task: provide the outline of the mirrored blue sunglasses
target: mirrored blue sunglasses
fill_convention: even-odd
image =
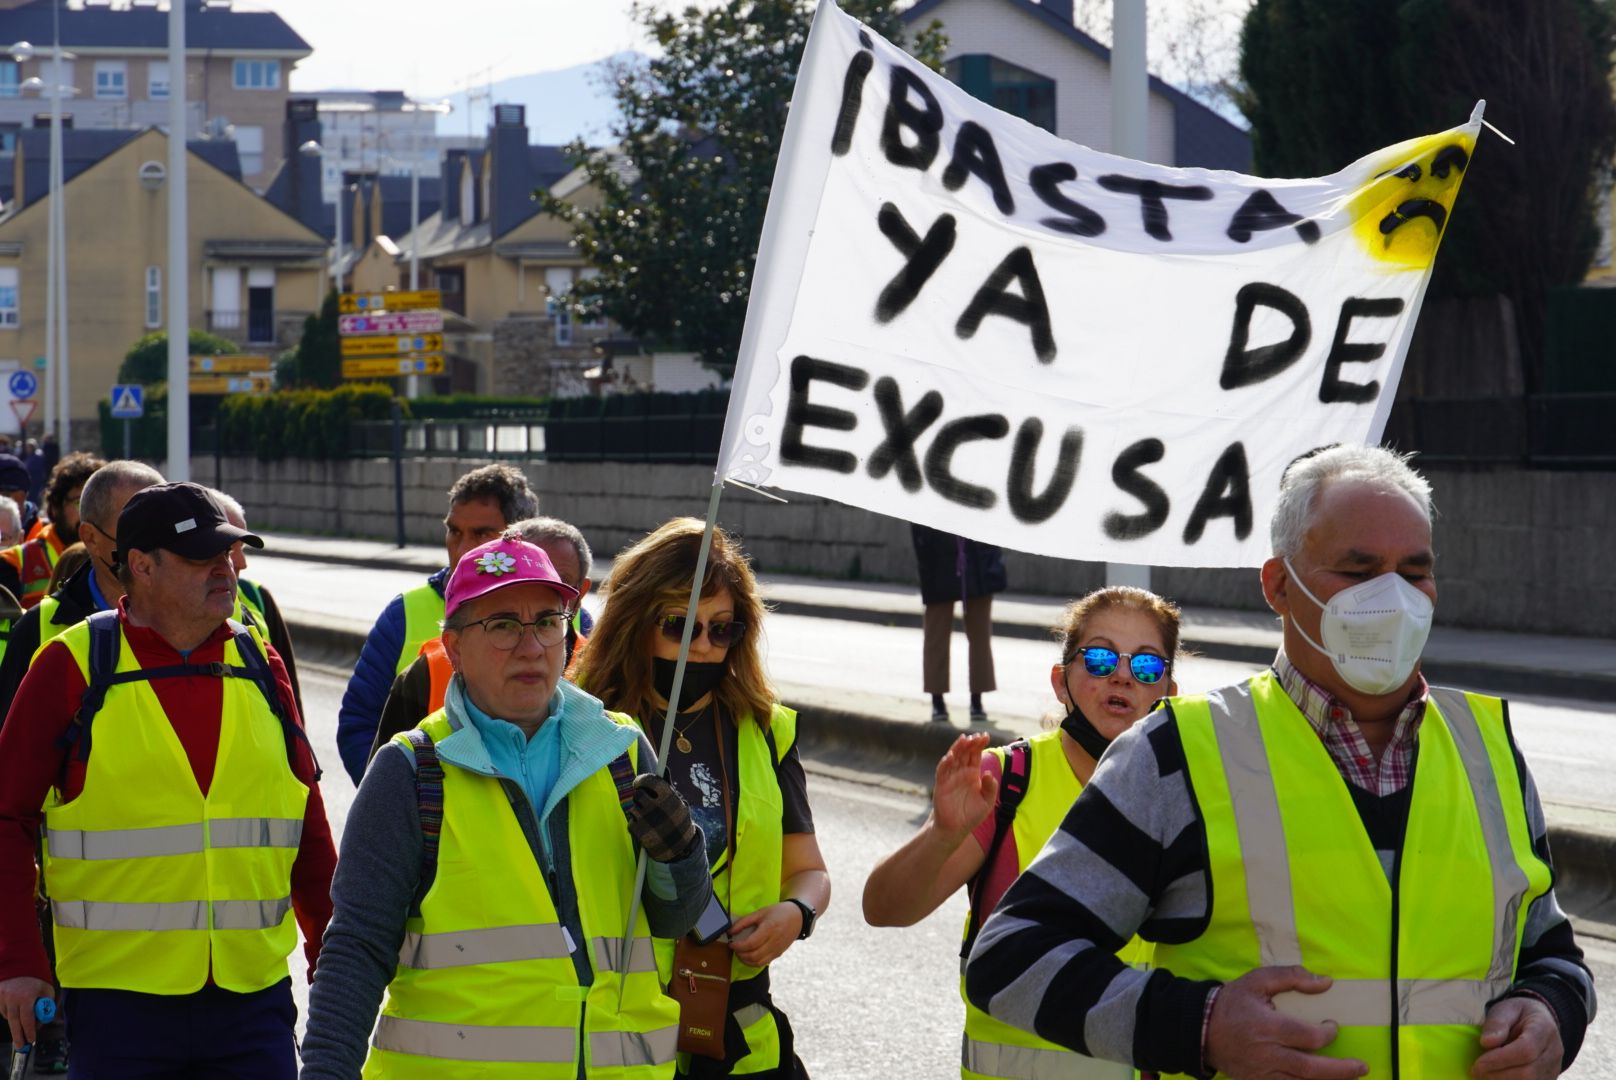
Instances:
[[[1169,666],[1167,660],[1160,655],[1145,653],[1119,653],[1113,649],[1102,647],[1088,647],[1077,650],[1077,656],[1081,657],[1086,673],[1094,678],[1106,678],[1115,673],[1121,660],[1127,660],[1131,676],[1141,684],[1155,684],[1166,676]]]

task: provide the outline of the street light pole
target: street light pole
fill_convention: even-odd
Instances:
[[[53,50],[55,58],[51,94],[50,200],[53,216],[47,227],[55,230],[51,238],[55,251],[53,270],[56,296],[55,314],[58,321],[56,335],[56,425],[60,452],[64,455],[71,450],[71,386],[69,364],[68,306],[66,260],[62,111],[62,52],[58,34]],[[57,14],[53,3],[53,22]]]
[[[171,0],[168,24],[169,33],[170,103],[168,150],[168,402],[167,478],[174,482],[190,480],[189,339],[189,290],[186,89],[187,91],[185,13],[189,0]]]
[[[343,205],[346,195],[346,187],[345,178],[339,176],[339,188],[336,200],[335,221],[335,262],[334,279],[336,291],[340,297],[343,291],[343,276],[344,232]]]

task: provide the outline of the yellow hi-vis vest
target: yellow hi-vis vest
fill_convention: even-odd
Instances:
[[[724,902],[732,920],[779,902],[782,898],[783,828],[783,798],[776,773],[776,762],[784,758],[795,741],[797,716],[795,711],[777,703],[772,707],[768,733],[748,714],[738,724],[739,801],[733,809],[735,816],[733,844],[713,869],[713,894]],[[781,1045],[775,1015],[762,1004],[746,1004],[732,1010],[750,1051],[729,1066],[734,1077],[779,1068]],[[732,955],[732,980],[736,983],[758,976],[764,969],[751,967]],[[664,964],[671,965],[673,942],[657,938],[658,955]]]
[[[1207,696],[1172,700],[1196,799],[1206,826],[1213,908],[1207,930],[1192,942],[1154,945],[1154,965],[1188,978],[1231,980],[1261,965],[1300,965],[1336,980],[1324,994],[1285,993],[1274,999],[1279,1011],[1312,1022],[1334,1020],[1340,1029],[1324,1056],[1364,1060],[1372,1077],[1441,1080],[1470,1075],[1487,1003],[1503,994],[1513,981],[1527,907],[1550,887],[1550,869],[1533,853],[1524,802],[1500,699],[1433,687],[1419,730],[1418,759],[1403,845],[1389,881],[1328,750],[1269,671]]]
[[[283,727],[253,679],[223,678],[218,754],[208,794],[202,795],[186,754],[148,680],[111,685],[93,723],[94,738],[83,789],[74,800],[45,809],[44,875],[54,915],[58,979],[64,987],[117,989],[168,995],[192,994],[211,978],[219,987],[240,993],[261,990],[287,977],[287,958],[298,943],[290,894],[291,870],[299,848],[308,789],[291,771]],[[59,635],[89,682],[90,624],[81,621]],[[140,669],[120,626],[118,673]],[[224,646],[224,663],[245,666],[233,639]]]
[[[1135,1075],[1130,1066],[1083,1056],[1026,1030],[1004,1023],[979,1009],[965,996],[963,962],[960,989],[966,1013],[962,1050],[961,1077],[969,1080],[1127,1080]],[[1019,873],[1023,873],[1061,824],[1083,786],[1072,771],[1061,742],[1059,729],[1029,737],[1027,787],[1012,821],[1012,835],[1016,848]],[[1135,938],[1118,953],[1124,962],[1133,963],[1140,944]],[[999,758],[1002,778],[1008,770],[1007,747],[989,750]]]
[[[444,598],[429,581],[402,593],[404,620],[404,640],[396,663],[395,676],[404,672],[416,658],[425,642],[441,635],[446,606]]]
[[[585,940],[572,942],[556,911],[545,877],[498,777],[471,772],[443,759],[443,813],[435,877],[416,914],[409,916],[397,968],[375,1030],[363,1077],[435,1078],[447,1075],[573,1080],[581,1073],[607,1080],[647,1080],[673,1077],[679,1006],[661,990],[670,972],[658,969],[643,909],[637,915],[626,976],[619,961],[638,858],[609,768],[603,767],[567,795],[568,828],[573,856],[570,868]],[[439,744],[455,730],[441,709],[419,726]],[[592,984],[581,986],[572,955],[582,949],[592,972]],[[406,733],[393,737],[414,758]]]

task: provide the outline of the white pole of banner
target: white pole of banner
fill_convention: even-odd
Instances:
[[[172,0],[168,20],[169,101],[168,162],[168,253],[167,282],[168,295],[167,404],[168,417],[166,477],[171,481],[190,480],[189,319],[188,183],[186,34],[185,13],[190,4]]]
[[[718,512],[723,481],[716,478],[711,490],[703,534],[698,553],[674,677],[656,759],[663,775],[667,775],[667,758],[684,677]],[[628,918],[618,958],[624,978],[619,980],[619,1008],[630,966],[634,929],[647,870],[647,855],[642,847],[639,853]]]
[[[1148,156],[1148,75],[1146,61],[1146,0],[1113,0],[1113,44],[1111,56],[1112,153],[1137,160],[1146,160]],[[1106,585],[1125,585],[1149,589],[1151,578],[1151,567],[1130,564],[1106,563]]]

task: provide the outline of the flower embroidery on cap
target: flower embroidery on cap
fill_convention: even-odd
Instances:
[[[477,572],[500,576],[514,571],[516,563],[513,557],[505,552],[495,551],[486,553],[478,557],[475,561]]]

